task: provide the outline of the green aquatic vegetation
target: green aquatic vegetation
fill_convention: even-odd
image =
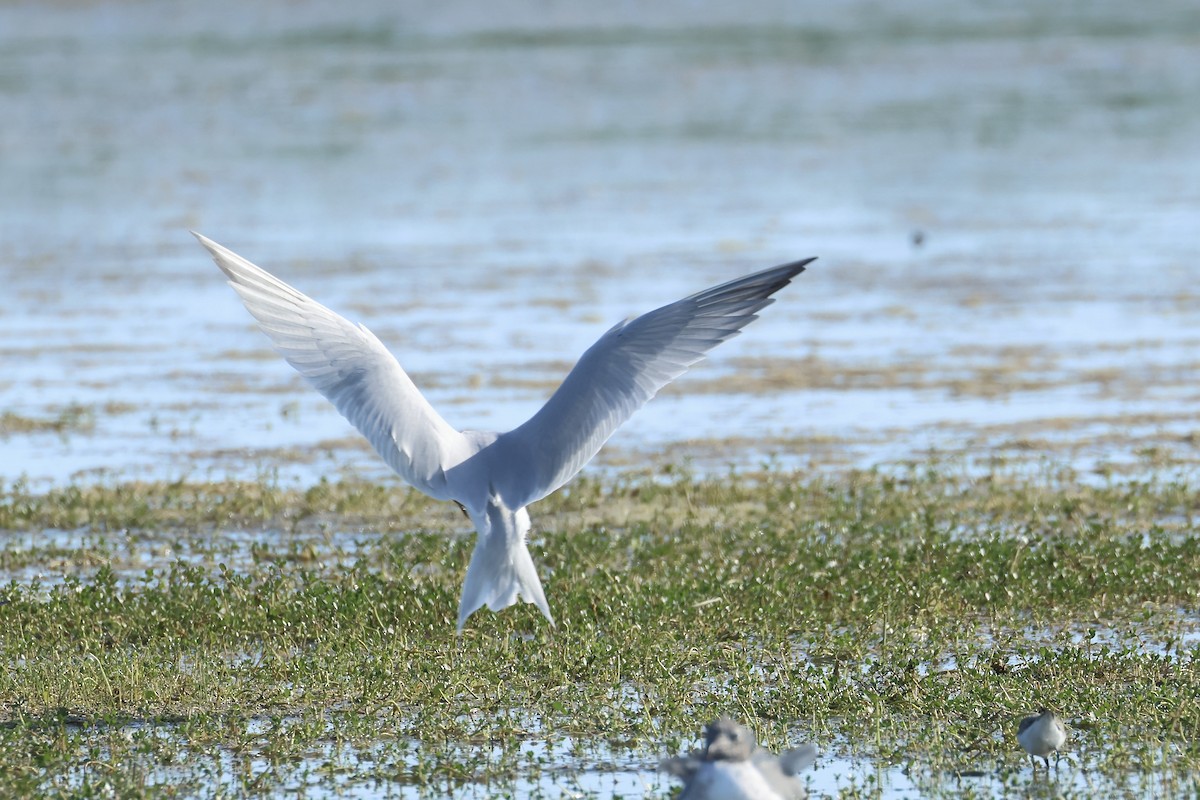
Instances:
[[[1116,787],[1145,772],[1184,787],[1200,765],[1200,645],[1200,541],[1193,523],[1197,494],[1182,479],[1091,485],[1069,473],[969,476],[932,464],[896,473],[872,471],[830,477],[779,472],[699,479],[682,472],[581,481],[541,503],[531,544],[559,625],[551,629],[529,604],[475,617],[462,637],[454,635],[457,594],[475,536],[457,510],[399,486],[347,482],[288,489],[272,483],[134,483],[32,491],[19,483],[0,489],[0,659],[0,794],[88,795],[104,784],[121,796],[166,796],[220,784],[236,794],[368,782],[425,788],[429,796],[482,782],[502,792],[515,781],[563,774],[565,753],[594,772],[618,757],[635,770],[691,745],[702,722],[723,712],[751,721],[768,747],[811,738],[836,754],[935,776],[1022,769],[1013,737],[1017,718],[1042,704],[1058,708],[1072,725],[1074,757]]]

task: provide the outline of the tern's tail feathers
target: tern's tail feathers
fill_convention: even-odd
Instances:
[[[514,539],[506,539],[499,536],[479,536],[466,575],[459,607],[458,630],[461,634],[466,621],[475,611],[486,605],[493,611],[498,611],[522,600],[536,605],[553,626],[554,622],[532,559],[523,537]]]

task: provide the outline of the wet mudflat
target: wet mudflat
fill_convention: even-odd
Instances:
[[[924,467],[901,475],[857,473],[831,478],[772,471],[748,479],[660,477],[610,484],[585,480],[543,502],[532,546],[559,626],[551,630],[531,605],[478,616],[460,639],[454,633],[457,593],[474,538],[453,508],[377,484],[325,483],[300,491],[261,484],[158,484],[40,494],[9,490],[0,506],[7,541],[0,562],[12,580],[0,593],[4,670],[0,743],[5,793],[53,796],[240,794],[371,797],[668,796],[670,781],[654,772],[658,759],[694,748],[701,721],[729,712],[754,721],[762,742],[777,749],[813,740],[824,752],[808,783],[821,797],[1008,796],[1015,792],[1069,796],[1177,795],[1196,790],[1200,559],[1193,488],[1174,481],[1094,487],[1068,472],[1033,479],[997,472],[984,478]],[[1014,739],[1017,719],[1044,704],[1058,708],[1072,729],[1065,759],[1051,774],[1032,773]]]
[[[814,740],[825,753],[811,777],[814,794],[837,796],[1169,796],[1196,791],[1195,465],[1200,444],[1200,300],[1194,281],[1200,190],[1200,18],[1193,4],[980,7],[770,4],[551,9],[515,1],[477,10],[210,4],[171,10],[149,1],[0,7],[0,90],[5,106],[0,177],[0,560],[4,792],[70,795],[305,794],[312,796],[668,796],[671,783],[653,764],[695,745],[702,723],[721,712],[745,718],[772,748]],[[533,413],[586,347],[614,322],[744,272],[812,254],[821,258],[753,325],[631,419],[580,484],[534,508],[536,550],[561,627],[551,633],[528,608],[483,617],[458,642],[451,620],[471,540],[459,513],[408,494],[339,417],[272,353],[187,228],[217,239],[376,332],[455,426],[507,429]],[[1054,703],[1073,729],[1062,771],[1033,778],[1012,736],[1017,718]]]

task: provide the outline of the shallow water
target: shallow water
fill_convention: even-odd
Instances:
[[[366,2],[350,15],[314,4],[270,4],[252,11],[220,2],[171,12],[149,1],[56,8],[22,4],[0,7],[0,85],[6,112],[0,198],[2,412],[45,422],[78,405],[87,423],[60,431],[3,434],[0,477],[64,482],[76,478],[281,473],[304,480],[341,470],[383,476],[385,470],[337,415],[274,357],[187,228],[201,230],[375,330],[456,426],[507,429],[535,411],[581,351],[614,321],[755,268],[813,254],[822,257],[759,321],[635,417],[610,443],[610,464],[694,456],[703,464],[867,465],[937,451],[1019,456],[1047,452],[1085,467],[1129,461],[1148,444],[1194,459],[1200,307],[1192,278],[1200,210],[1200,53],[1194,45],[1200,17],[1193,3],[1157,3],[1152,12],[1104,2],[1079,13],[1037,4],[990,9],[931,1],[894,10],[857,2],[825,7],[766,2],[735,13],[716,4],[553,10],[516,0],[471,11]]]
[[[248,775],[258,776],[258,786],[267,775],[281,796],[315,798],[338,797],[365,800],[442,797],[476,800],[499,797],[544,798],[666,797],[679,781],[657,770],[657,762],[638,758],[603,741],[580,742],[566,738],[549,743],[533,738],[505,745],[451,746],[424,745],[418,741],[387,741],[366,747],[338,741],[320,742],[301,758],[269,759],[242,752],[195,749],[169,725],[134,723],[114,732],[130,741],[151,741],[189,754],[177,768],[155,768],[146,776],[153,784],[201,780],[209,792],[238,791]],[[1078,757],[1068,751],[1050,771],[995,763],[960,773],[933,771],[909,765],[877,763],[865,758],[842,758],[822,753],[816,765],[803,773],[802,782],[811,797],[868,796],[894,798],[939,797],[1087,797],[1102,793],[1162,797],[1187,788],[1175,782],[1158,780],[1153,774],[1101,775],[1081,767]],[[464,780],[426,784],[413,779],[438,761],[457,762],[482,771],[496,764],[525,764],[524,772],[506,780]],[[251,719],[245,727],[249,735],[277,734],[302,721],[293,718]],[[87,778],[92,789],[105,793],[103,776]]]

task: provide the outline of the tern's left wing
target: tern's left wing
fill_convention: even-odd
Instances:
[[[659,770],[680,778],[689,783],[700,770],[704,762],[696,753],[684,756],[671,757],[660,762]]]
[[[544,497],[573,477],[597,452],[617,428],[668,383],[701,359],[710,349],[733,336],[757,317],[757,312],[774,301],[771,296],[786,285],[814,259],[810,258],[755,273],[701,292],[613,327],[588,349],[544,407],[523,425],[499,437],[492,447],[495,457],[509,468],[497,480],[497,488],[511,507],[520,507]]]

